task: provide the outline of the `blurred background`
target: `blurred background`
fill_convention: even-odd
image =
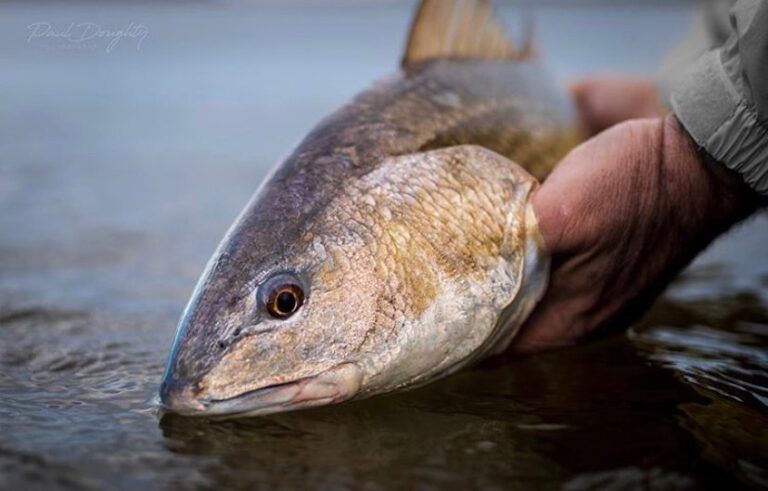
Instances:
[[[267,171],[323,117],[375,80],[396,70],[412,10],[411,2],[312,1],[275,2],[13,2],[0,4],[0,430],[0,486],[4,489],[191,489],[320,487],[330,489],[445,488],[630,489],[716,489],[766,486],[768,297],[767,222],[759,216],[718,242],[689,269],[639,325],[594,343],[501,365],[473,369],[422,390],[345,406],[241,422],[218,422],[158,416],[152,402],[177,319],[209,255]],[[533,13],[537,45],[554,78],[563,84],[590,73],[608,72],[652,77],[663,56],[687,32],[694,3],[593,1],[497,2],[513,36],[521,32],[522,18]]]

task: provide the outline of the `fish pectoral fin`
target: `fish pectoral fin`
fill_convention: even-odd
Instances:
[[[516,49],[508,38],[500,18],[496,14],[489,0],[421,0],[412,22],[406,47],[402,62],[403,67],[421,61],[448,58],[479,59],[510,59],[521,60],[532,57],[531,35],[522,49]]]

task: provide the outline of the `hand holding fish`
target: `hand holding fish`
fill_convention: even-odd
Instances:
[[[673,115],[624,121],[583,143],[564,158],[532,199],[542,234],[553,259],[548,291],[513,344],[514,351],[527,352],[570,343],[612,320],[631,317],[643,309],[674,275],[720,234],[755,210],[753,195],[735,175],[703,160]],[[649,86],[630,80],[594,79],[574,85],[574,95],[585,127],[598,130],[623,118],[652,116],[654,95]],[[613,97],[619,93],[630,94],[625,98]]]

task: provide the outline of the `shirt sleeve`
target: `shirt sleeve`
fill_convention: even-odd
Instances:
[[[738,0],[730,11],[730,35],[723,45],[704,54],[673,84],[671,98],[671,107],[680,122],[696,143],[711,157],[739,174],[749,186],[762,195],[768,196],[768,0]]]

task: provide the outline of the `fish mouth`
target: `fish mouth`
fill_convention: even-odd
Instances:
[[[191,398],[187,397],[163,398],[161,405],[164,410],[190,416],[230,416],[235,417],[263,415],[337,403],[350,399],[357,393],[361,384],[362,372],[355,364],[345,363],[318,375],[302,378],[289,382],[274,384],[246,391],[231,397],[222,398],[208,397]]]

